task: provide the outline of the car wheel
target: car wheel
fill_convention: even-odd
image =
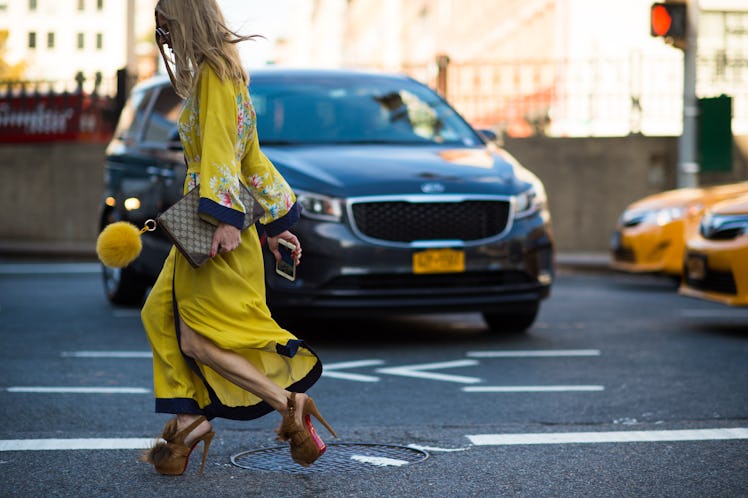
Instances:
[[[102,265],[102,273],[104,286],[107,297],[112,304],[126,306],[139,306],[144,300],[148,287],[146,283],[134,272],[127,268],[112,268]]]
[[[539,302],[519,303],[516,308],[511,311],[503,312],[484,312],[483,315],[484,320],[492,333],[521,333],[526,331],[534,322],[537,316],[539,309]]]

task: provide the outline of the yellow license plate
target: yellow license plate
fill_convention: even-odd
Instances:
[[[413,273],[417,274],[434,273],[444,273],[465,272],[465,256],[464,251],[452,249],[431,249],[413,253]]]

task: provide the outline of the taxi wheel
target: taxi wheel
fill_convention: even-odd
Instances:
[[[484,320],[488,326],[491,333],[523,333],[533,324],[537,316],[539,309],[539,302],[530,302],[526,303],[519,303],[514,310],[507,312],[484,312],[483,315]]]

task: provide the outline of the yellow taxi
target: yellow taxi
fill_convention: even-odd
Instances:
[[[701,188],[685,188],[672,190],[648,196],[629,205],[620,217],[610,243],[611,258],[610,265],[613,269],[635,273],[660,273],[680,277],[682,273],[685,242],[697,229],[706,208],[718,202],[744,193],[748,194],[748,181],[731,184]]]
[[[717,203],[709,209],[702,220],[698,231],[687,240],[683,278],[679,291],[683,295],[719,302],[731,306],[748,306],[748,194]]]

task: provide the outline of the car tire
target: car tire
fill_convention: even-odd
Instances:
[[[536,319],[539,309],[539,302],[535,301],[526,303],[519,303],[514,310],[506,312],[484,312],[483,315],[484,320],[488,326],[491,333],[512,333],[510,334],[522,333],[529,329]]]
[[[105,292],[110,303],[115,305],[135,307],[141,305],[147,292],[148,286],[135,272],[127,268],[112,268],[102,265],[102,275]]]

